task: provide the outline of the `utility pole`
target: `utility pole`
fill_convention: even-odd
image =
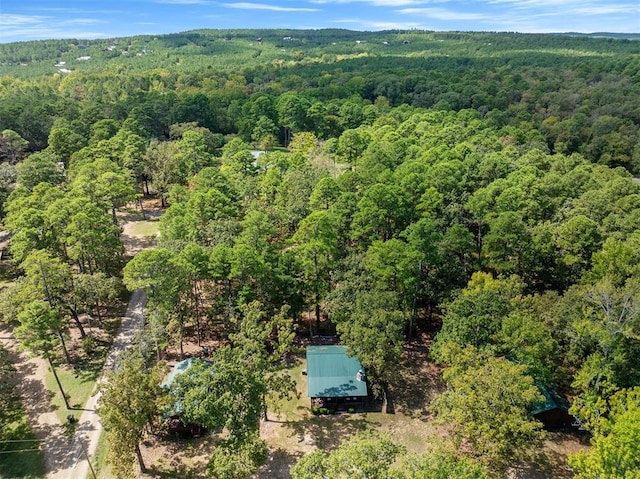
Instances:
[[[68,401],[68,399],[64,391],[61,383],[54,366],[52,361],[50,357],[47,357],[50,367],[57,383],[64,401],[67,409],[71,409],[71,407]]]
[[[409,325],[408,338],[409,342],[411,340],[413,332],[413,328],[417,312],[417,303],[418,293],[421,281],[422,273],[422,260],[419,260],[418,267],[418,272],[416,284],[413,298],[412,311]]]
[[[97,479],[97,477],[92,465],[85,446],[81,439],[79,439],[82,451],[83,452],[89,466],[93,479]]]
[[[50,356],[47,355],[47,357],[50,367],[55,378],[59,388],[67,409],[71,409],[68,399],[65,393],[56,371]],[[53,309],[54,307],[52,303],[51,295],[48,286],[46,274],[43,266],[42,261],[39,261],[40,270],[42,275],[45,292],[46,297],[50,307]],[[64,339],[62,332],[58,332],[62,345],[68,363],[70,363],[70,359],[68,351],[65,344]]]

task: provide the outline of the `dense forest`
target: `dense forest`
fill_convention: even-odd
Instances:
[[[125,288],[146,290],[148,301],[144,334],[105,392],[102,407],[115,474],[130,474],[148,418],[168,403],[160,387],[162,354],[192,338],[217,338],[222,345],[210,359],[214,367],[196,366],[181,376],[171,393],[182,401],[185,420],[228,432],[211,454],[207,471],[211,477],[249,477],[269,455],[258,429],[268,410],[296,391],[287,368],[304,338],[335,334],[365,368],[373,394],[385,402],[392,396],[405,346],[419,337],[428,338],[430,360],[443,369],[444,390],[428,405],[436,423],[447,425],[454,448],[414,455],[384,436],[360,434],[335,449],[307,454],[290,469],[292,478],[337,477],[354,468],[370,478],[500,477],[540,444],[546,433],[529,411],[543,399],[538,386],[553,387],[572,400],[571,412],[591,435],[591,448],[568,459],[577,478],[634,477],[640,469],[640,187],[632,178],[640,174],[640,58],[637,40],[561,35],[403,31],[357,32],[342,30],[286,31],[203,30],[171,35],[87,41],[57,40],[0,45],[0,196],[3,229],[12,232],[10,252],[18,277],[2,291],[3,316],[27,348],[53,362],[64,359],[70,330],[84,341],[83,313],[97,314]],[[158,247],[127,258],[122,245],[118,211],[156,196],[163,206]],[[140,408],[124,419],[116,411],[138,393]]]

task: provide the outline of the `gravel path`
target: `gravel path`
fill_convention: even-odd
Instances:
[[[99,416],[96,411],[97,404],[101,394],[100,390],[89,399],[80,418],[74,437],[73,453],[74,461],[65,468],[47,476],[51,479],[82,479],[88,477],[90,470],[85,454],[90,457],[94,456],[102,430],[102,426]],[[146,296],[142,290],[137,290],[133,294],[124,317],[105,362],[104,371],[115,370],[117,355],[121,352],[130,347],[138,333],[142,329],[144,306],[146,302]],[[99,382],[99,384],[105,379],[104,373]]]
[[[57,471],[69,461],[69,439],[64,435],[64,431],[50,401],[50,394],[45,385],[45,377],[49,366],[47,362],[40,358],[29,358],[26,353],[19,351],[18,344],[13,335],[11,328],[5,325],[0,326],[0,339],[5,349],[9,352],[10,358],[17,371],[16,378],[16,391],[23,400],[23,404],[32,426],[33,431],[37,439],[41,441],[41,447],[44,453],[45,471]]]

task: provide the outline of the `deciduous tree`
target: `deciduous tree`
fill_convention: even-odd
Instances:
[[[497,358],[488,353],[479,353],[471,345],[464,348],[452,346],[444,353],[450,365],[443,374],[448,389],[435,399],[433,406],[439,422],[450,426],[457,441],[467,440],[472,449],[473,454],[486,464],[497,470],[503,469],[512,464],[513,458],[520,456],[533,448],[542,437],[541,424],[532,419],[528,411],[530,407],[544,399],[535,385],[532,377],[526,374],[526,366],[518,365],[503,358]]]
[[[146,427],[150,425],[155,415],[165,407],[167,402],[166,393],[160,386],[162,376],[161,367],[148,367],[136,350],[131,350],[118,359],[118,366],[108,378],[97,407],[104,427],[108,434],[108,443],[107,458],[113,472],[120,478],[135,477],[133,467],[136,459],[143,474],[146,470],[139,446]]]

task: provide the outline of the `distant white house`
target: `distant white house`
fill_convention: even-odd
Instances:
[[[76,58],[76,60],[81,61],[87,61],[91,59],[91,56],[85,55],[87,56],[81,56]]]
[[[70,73],[73,71],[65,68],[60,68],[58,71],[61,73],[65,74]]]
[[[65,61],[61,61],[55,64],[56,67],[61,67],[67,64],[66,63]]]

